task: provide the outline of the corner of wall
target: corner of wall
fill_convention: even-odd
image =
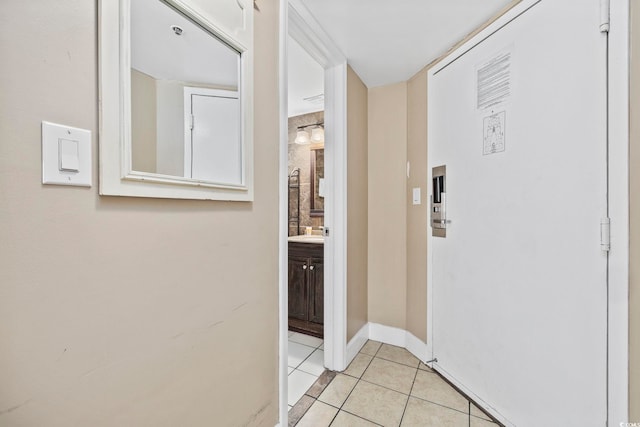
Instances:
[[[428,227],[426,219],[428,216],[427,185],[427,68],[414,75],[408,82],[407,91],[407,159],[410,165],[410,172],[406,182],[407,221],[406,225],[407,277],[407,330],[420,340],[427,342],[427,271],[426,267],[427,251]],[[419,188],[421,196],[421,204],[413,205],[413,188]]]
[[[368,249],[368,225],[369,221],[368,204],[368,162],[362,160],[368,158],[368,97],[367,88],[351,67],[347,67],[347,192],[348,196],[347,209],[347,341],[351,340],[368,321],[368,269],[367,265]]]
[[[369,213],[368,234],[368,303],[369,321],[403,329],[406,329],[406,158],[407,124],[407,86],[406,81],[390,85],[372,88],[368,92],[368,209]]]

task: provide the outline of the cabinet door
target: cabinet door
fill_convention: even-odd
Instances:
[[[288,317],[303,320],[308,320],[307,298],[308,299],[307,285],[308,263],[306,258],[292,257],[290,255],[288,265]]]
[[[309,321],[317,323],[323,324],[324,298],[323,259],[311,258],[309,262]]]

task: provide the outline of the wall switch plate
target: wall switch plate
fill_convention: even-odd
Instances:
[[[87,130],[70,127],[44,121],[42,121],[42,184],[49,184],[79,186],[91,187],[92,183],[91,132]]]
[[[420,205],[421,203],[421,190],[418,186],[418,188],[413,188],[413,205]]]
[[[75,172],[79,172],[79,156],[78,141],[75,140],[63,139],[62,138],[58,140],[59,144],[58,150],[59,160],[59,170],[64,171]]]

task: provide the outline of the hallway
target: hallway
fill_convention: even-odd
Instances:
[[[328,372],[313,386],[289,412],[289,426],[307,427],[350,426],[491,427],[497,425],[433,371],[405,349],[369,340],[345,371],[334,376]],[[320,384],[326,376],[334,378],[325,385]]]

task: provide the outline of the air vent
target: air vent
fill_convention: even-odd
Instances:
[[[320,94],[318,95],[317,95],[310,97],[303,98],[303,100],[313,104],[323,104],[324,102],[324,94]]]

